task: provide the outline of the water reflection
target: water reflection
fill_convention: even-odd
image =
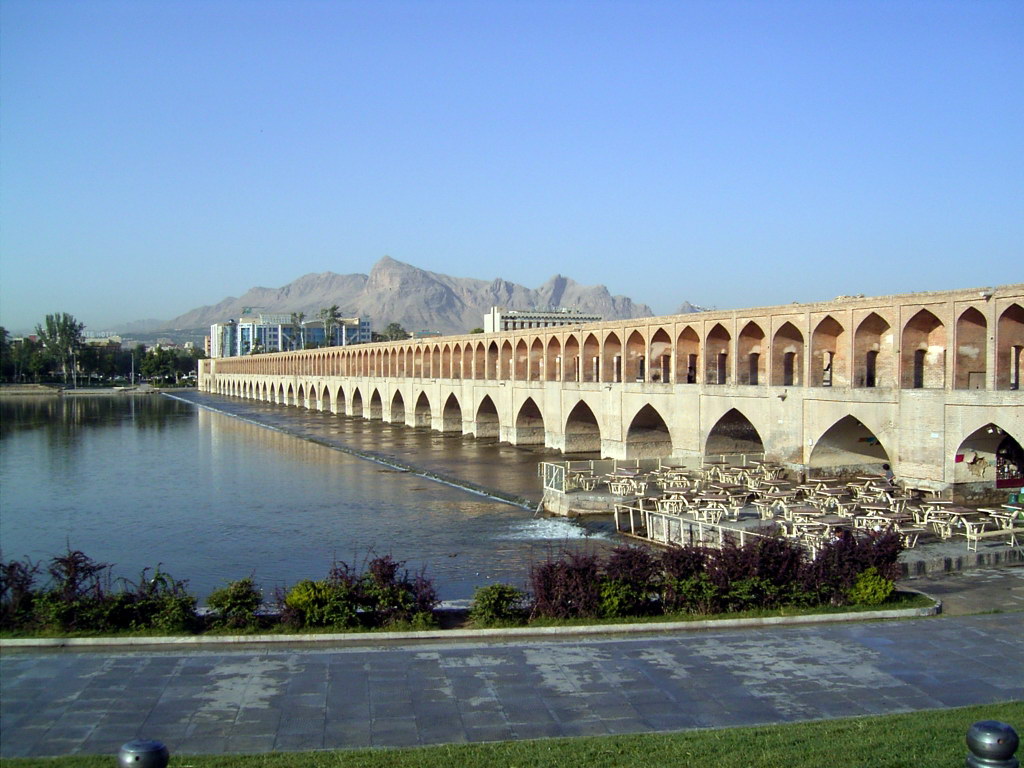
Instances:
[[[3,439],[0,443],[0,545],[6,558],[49,558],[69,544],[99,560],[117,563],[116,574],[131,578],[160,560],[173,576],[187,579],[200,597],[228,580],[253,574],[266,588],[324,576],[334,558],[358,563],[372,554],[392,554],[414,570],[424,565],[445,598],[469,597],[475,587],[495,581],[523,584],[529,564],[568,542],[575,546],[607,546],[603,525],[591,526],[598,538],[584,539],[585,530],[566,521],[535,520],[530,512],[351,456],[332,447],[387,452],[432,471],[441,471],[535,498],[541,495],[535,467],[542,454],[499,444],[265,404],[246,403],[192,393],[191,398],[234,412],[234,417],[163,397],[130,397],[3,400]]]

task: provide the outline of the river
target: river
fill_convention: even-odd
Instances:
[[[552,454],[486,440],[190,391],[177,396],[0,397],[0,550],[4,559],[44,561],[70,547],[114,566],[113,575],[137,581],[142,569],[159,564],[201,599],[228,581],[252,575],[270,598],[276,589],[306,578],[324,578],[335,559],[358,565],[373,556],[391,554],[413,572],[424,567],[445,600],[471,598],[474,588],[499,581],[525,587],[530,566],[565,547],[606,548],[611,542],[608,521],[575,522],[535,516],[532,506],[541,498],[536,464]],[[532,507],[511,505],[422,475],[441,475],[472,485],[520,496]],[[415,471],[401,470],[354,455],[350,451],[371,453]]]

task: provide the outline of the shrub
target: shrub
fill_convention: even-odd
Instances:
[[[661,567],[666,578],[676,580],[684,580],[705,572],[708,558],[709,550],[699,546],[674,546],[661,553]]]
[[[523,591],[509,585],[497,583],[478,588],[475,592],[469,614],[470,620],[474,626],[481,627],[510,626],[522,623],[525,617],[527,596]]]
[[[399,574],[404,565],[404,561],[396,561],[389,555],[370,560],[365,573],[358,578],[357,587],[362,607],[367,611],[363,620],[377,626],[385,626],[410,621],[418,614],[431,614],[439,602],[436,590],[423,571],[412,577],[404,570]],[[342,562],[340,570],[346,573],[342,583],[349,583],[355,572]]]
[[[663,591],[663,604],[667,612],[687,612],[697,614],[711,614],[717,610],[719,598],[719,591],[706,573],[698,573],[687,578],[667,578]]]
[[[254,628],[258,623],[257,613],[262,604],[262,595],[251,577],[229,582],[226,586],[212,592],[207,600],[207,605],[216,612],[212,622],[213,626],[236,628]]]
[[[533,566],[530,573],[530,581],[534,602],[532,612],[534,616],[554,618],[592,618],[598,616],[600,607],[598,558],[594,553],[563,552],[561,558]]]
[[[651,614],[652,606],[646,589],[623,579],[610,579],[606,578],[601,581],[599,589],[600,599],[599,611],[601,616],[607,618],[621,618]]]
[[[287,593],[285,604],[291,611],[289,618],[300,627],[321,627],[344,628],[355,626],[358,621],[357,605],[354,594],[347,585],[325,580],[320,581],[304,580],[298,583]]]
[[[0,562],[0,629],[15,629],[23,627],[31,623],[33,616],[33,606],[36,595],[34,589],[35,579],[40,569],[40,565],[27,559],[20,561]]]
[[[848,600],[851,604],[871,606],[880,604],[886,601],[895,589],[893,581],[881,575],[877,567],[871,566],[857,576],[853,585],[848,592]]]

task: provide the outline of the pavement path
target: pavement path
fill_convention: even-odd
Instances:
[[[144,651],[6,651],[0,659],[0,757],[85,753],[115,755],[122,744],[135,737],[160,739],[175,754],[398,746],[659,731],[776,723],[969,705],[1021,698],[1024,691],[1024,612],[760,629],[712,630],[608,638],[486,642],[474,641],[357,648],[285,647]]]

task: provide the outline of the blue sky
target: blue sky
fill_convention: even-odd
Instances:
[[[490,280],[499,276],[534,288],[558,272],[672,313],[683,301],[724,308],[1024,282],[1024,2],[1015,1],[623,2],[402,2],[2,0],[0,24],[0,323],[14,331],[29,329],[48,312],[69,311],[95,329],[137,319],[167,318],[258,285],[278,287],[309,271],[366,272],[384,254],[432,271]]]

